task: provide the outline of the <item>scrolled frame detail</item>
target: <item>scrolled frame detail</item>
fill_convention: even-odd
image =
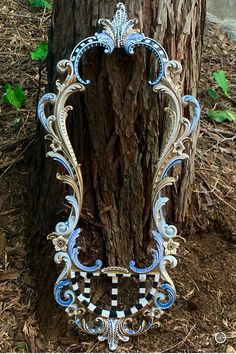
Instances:
[[[182,96],[182,88],[177,79],[182,69],[181,65],[178,61],[169,60],[166,52],[160,43],[146,36],[134,27],[136,19],[129,20],[123,3],[118,3],[116,12],[112,20],[101,19],[97,22],[102,26],[102,30],[91,37],[86,38],[75,46],[71,54],[70,60],[61,60],[57,66],[58,73],[67,74],[63,83],[56,81],[57,93],[47,93],[40,100],[38,106],[38,117],[47,134],[45,138],[51,141],[50,150],[47,155],[62,165],[66,171],[64,175],[57,174],[57,178],[70,187],[72,191],[71,195],[65,196],[71,207],[68,220],[59,222],[56,226],[54,232],[47,237],[52,240],[56,250],[55,262],[59,264],[64,263],[64,267],[55,284],[54,296],[57,302],[64,307],[73,322],[84,331],[91,334],[97,335],[99,340],[107,340],[110,350],[115,350],[119,340],[128,341],[130,336],[141,335],[154,325],[160,325],[159,319],[164,310],[172,306],[176,297],[174,284],[168,273],[168,266],[174,267],[178,264],[175,256],[179,243],[175,241],[177,234],[176,227],[167,223],[164,216],[164,209],[169,199],[163,195],[164,188],[172,185],[177,181],[175,177],[168,176],[168,172],[176,164],[188,158],[184,145],[186,141],[190,139],[190,135],[197,126],[200,115],[200,107],[198,101],[190,95]],[[151,264],[145,268],[138,268],[132,260],[125,270],[116,266],[103,268],[101,260],[97,260],[93,266],[85,266],[79,260],[79,249],[75,243],[81,231],[78,227],[78,223],[83,201],[83,180],[80,165],[77,160],[67,132],[66,124],[68,112],[74,108],[65,104],[72,94],[77,92],[81,93],[90,82],[81,78],[79,71],[81,58],[87,50],[98,46],[103,47],[106,54],[111,54],[115,48],[123,48],[128,55],[134,55],[136,47],[143,46],[153,52],[159,64],[159,71],[154,80],[148,82],[155,93],[162,92],[168,99],[169,105],[166,109],[171,123],[171,127],[169,136],[161,151],[153,181],[152,202],[153,218],[156,229],[152,233],[157,247],[152,250],[153,260]],[[84,296],[80,291],[76,279],[76,272],[83,276],[85,284],[89,284],[89,276],[95,275],[106,274],[116,280],[118,275],[127,276],[138,276],[141,282],[149,276],[153,278],[153,284],[138,304],[124,311],[113,307],[111,311],[98,308],[92,303],[90,298]],[[192,116],[191,120],[183,116],[184,109],[188,104],[192,109]],[[45,108],[49,104],[52,108],[53,114],[47,117]],[[94,318],[94,326],[89,325],[88,315]],[[133,328],[134,320],[139,322],[138,330]],[[136,318],[137,314],[142,315],[143,321]]]

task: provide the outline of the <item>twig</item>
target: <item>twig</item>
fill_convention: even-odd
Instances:
[[[0,213],[0,216],[5,216],[14,212],[21,209],[22,208],[16,208],[14,209],[13,209],[3,212]]]
[[[234,98],[226,96],[221,92],[219,92],[220,96],[234,104],[236,107],[236,100]]]
[[[17,137],[18,139],[27,122],[29,118],[30,114],[28,112],[26,119],[25,119],[23,124],[19,130],[18,135],[17,133]]]
[[[33,138],[27,145],[25,148],[16,158],[5,170],[0,176],[0,181],[2,178],[9,169],[19,160],[24,153],[34,141],[35,139]]]
[[[0,117],[5,117],[13,115],[19,115],[19,113],[22,113],[27,111],[26,109],[22,109],[20,110],[15,111],[17,110],[15,110],[10,112],[2,113],[1,112]]]
[[[162,353],[165,352],[172,350],[172,349],[177,347],[181,344],[184,344],[188,338],[191,334],[193,330],[196,326],[196,324],[194,324],[191,328],[189,332],[188,333],[185,338],[176,344],[162,351]]]
[[[1,17],[2,15],[7,17],[10,16],[19,17],[23,17],[24,19],[27,18],[34,20],[36,19],[40,21],[41,20],[40,17],[34,16],[28,16],[19,14],[13,13],[8,12],[7,14],[3,13],[1,13]]]
[[[219,181],[219,180],[218,178],[214,186],[211,190],[205,191],[193,190],[194,193],[205,194],[209,194],[214,192],[216,188]]]
[[[30,134],[32,135],[22,137],[12,140],[10,140],[1,144],[0,145],[0,149],[1,151],[18,144],[24,141],[27,141],[32,139],[35,135],[36,134]]]
[[[218,146],[219,144],[224,142],[227,141],[232,141],[236,140],[236,135],[233,136],[228,138],[224,137],[224,138],[218,141],[217,142],[215,145],[212,146],[218,148]]]
[[[236,208],[235,208],[221,197],[214,191],[214,187],[212,190],[212,188],[206,181],[200,173],[196,172],[196,173],[201,179],[205,184],[209,190],[209,192],[210,192],[216,196],[220,201],[226,205],[231,209],[236,212]]]
[[[26,54],[17,52],[12,52],[14,51],[8,52],[4,51],[0,51],[0,54],[6,56],[10,56],[10,57],[14,55],[21,56],[22,57],[26,57]]]
[[[16,161],[16,159],[15,159],[13,160],[12,160],[5,162],[0,165],[0,170],[2,170],[15,163]],[[23,158],[23,157],[22,155],[19,159],[18,157],[18,162],[22,160]]]
[[[231,136],[232,135],[232,131],[228,130],[218,129],[220,128],[213,128],[213,130],[211,126],[207,126],[207,130],[208,130],[214,133],[219,133],[222,135],[220,136],[224,136],[221,134],[227,135]]]

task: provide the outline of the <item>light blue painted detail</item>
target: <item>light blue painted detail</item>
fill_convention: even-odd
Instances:
[[[144,33],[135,32],[131,32],[127,37],[124,44],[124,48],[127,54],[132,55],[134,54],[134,46],[141,42],[145,37]]]
[[[165,283],[164,283],[160,285],[160,287],[161,289],[167,292],[168,297],[167,301],[163,302],[162,301],[166,300],[166,295],[160,292],[157,293],[154,300],[155,305],[161,309],[166,309],[170,308],[173,304],[176,298],[176,294],[174,289],[169,284]]]
[[[59,282],[59,283],[55,285],[54,290],[54,295],[55,299],[59,305],[64,306],[62,307],[67,307],[72,304],[75,299],[75,297],[73,291],[69,290],[70,289],[65,290],[63,295],[64,299],[62,297],[62,292],[64,288],[70,284],[70,281],[66,279]]]
[[[81,327],[81,321],[79,319],[75,319],[75,321],[74,321],[77,326],[80,327]]]
[[[131,260],[130,259],[129,265],[130,269],[134,272],[140,274],[144,274],[149,272],[153,270],[160,262],[163,256],[164,250],[163,244],[163,240],[160,234],[155,231],[152,231],[154,240],[155,238],[156,244],[156,249],[152,250],[153,261],[151,265],[145,268],[139,268],[135,266],[135,261]]]
[[[53,93],[48,93],[44,95],[39,101],[37,109],[37,113],[41,123],[46,131],[48,132],[47,122],[47,118],[45,114],[45,106],[47,103],[54,104],[56,100],[57,96]]]
[[[71,55],[70,60],[72,61],[74,69],[75,74],[78,81],[84,85],[86,85],[90,84],[90,80],[83,80],[80,75],[79,71],[79,67],[81,59],[85,52],[92,48],[99,47],[104,47],[104,51],[106,54],[110,54],[114,51],[115,45],[113,40],[107,33],[103,32],[100,32],[102,33],[97,33],[93,36],[85,39],[78,44],[74,49]]]
[[[77,200],[74,195],[70,195],[65,197],[67,201],[71,204],[72,207],[68,220],[64,222],[60,222],[56,225],[55,230],[59,235],[64,236],[69,236],[75,228],[78,222],[79,218],[80,208],[78,204]]]
[[[54,160],[60,163],[64,166],[71,177],[73,177],[73,172],[70,166],[64,157],[62,157],[62,155],[54,153],[51,153],[55,156],[53,156],[53,160]],[[49,153],[48,154],[49,156]]]
[[[164,49],[158,42],[151,38],[145,37],[146,36],[142,33],[133,32],[128,35],[125,41],[124,47],[126,52],[130,55],[134,54],[134,48],[137,47],[143,46],[150,50],[152,52],[153,52],[157,59],[159,64],[159,73],[156,78],[155,80],[151,80],[147,82],[153,86],[159,83],[164,74],[164,64],[168,61],[168,57],[166,52]]]
[[[116,45],[113,39],[107,32],[103,31],[99,33],[96,33],[93,37],[89,37],[80,42],[74,49],[71,55],[70,59],[73,63],[74,70],[77,80],[84,85],[90,84],[90,80],[83,80],[79,73],[79,67],[81,59],[85,52],[92,48],[99,47],[104,47],[104,52],[110,55],[113,51]],[[155,54],[159,64],[159,73],[155,80],[149,81],[149,84],[153,86],[159,83],[164,74],[164,64],[168,61],[168,57],[166,52],[162,46],[156,41],[151,38],[145,37],[144,33],[135,32],[131,32],[126,38],[124,44],[124,48],[126,52],[130,55],[134,54],[134,48],[141,46],[145,47]]]
[[[102,265],[102,261],[98,259],[98,260],[95,261],[95,265],[93,266],[86,266],[82,265],[78,259],[79,251],[80,253],[80,248],[76,246],[76,241],[80,234],[81,230],[80,227],[72,232],[68,240],[68,251],[71,259],[75,266],[82,271],[89,272],[94,272],[100,269]]]
[[[181,162],[187,157],[183,156],[181,159],[181,156],[178,156],[176,157],[172,160],[170,162],[166,167],[162,173],[161,178],[162,179],[164,179],[171,168],[175,165],[179,163],[183,163]]]
[[[196,129],[199,121],[201,112],[201,108],[199,103],[197,99],[190,95],[185,95],[183,98],[183,102],[188,104],[192,106],[194,110],[194,112],[190,128],[189,134],[191,134],[194,129]]]
[[[57,279],[56,284],[57,284],[64,278],[68,277],[69,274],[71,269],[72,263],[71,265],[71,260],[67,252],[64,252],[60,251],[55,254],[54,259],[55,263],[60,264],[62,263],[62,260],[65,264],[64,268]]]

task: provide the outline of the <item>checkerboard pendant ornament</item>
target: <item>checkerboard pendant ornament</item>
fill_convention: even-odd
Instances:
[[[138,20],[128,20],[124,3],[118,3],[115,15],[112,20],[102,19],[98,21],[101,28],[100,32],[81,41],[74,49],[69,60],[61,60],[57,66],[58,72],[67,74],[64,83],[56,82],[57,94],[47,93],[41,99],[38,106],[38,116],[47,133],[45,138],[51,141],[51,150],[46,154],[64,166],[66,173],[62,175],[57,174],[58,179],[70,186],[73,191],[71,195],[66,196],[66,200],[71,206],[70,214],[68,220],[57,224],[53,233],[48,236],[55,246],[55,262],[64,266],[63,270],[56,281],[54,295],[57,302],[64,307],[73,322],[84,332],[98,336],[99,341],[107,341],[110,349],[116,350],[119,340],[127,342],[130,337],[140,335],[155,325],[160,325],[159,320],[165,310],[171,307],[176,297],[175,287],[168,273],[168,267],[174,267],[178,264],[175,256],[178,245],[176,241],[177,233],[176,227],[167,223],[165,219],[163,210],[169,199],[163,195],[164,188],[173,184],[177,178],[168,175],[168,171],[176,164],[187,158],[184,143],[188,140],[191,133],[197,126],[200,114],[200,108],[198,102],[193,96],[181,96],[181,86],[176,78],[181,72],[181,64],[176,61],[169,60],[166,52],[158,42],[146,36],[134,27]],[[156,245],[152,252],[153,262],[145,268],[138,268],[132,259],[125,268],[114,266],[104,268],[101,260],[97,260],[93,266],[87,266],[81,263],[79,259],[80,248],[75,243],[80,236],[81,229],[77,227],[82,207],[83,195],[83,183],[81,171],[81,167],[78,163],[67,133],[66,120],[69,112],[73,107],[65,105],[68,98],[76,92],[83,92],[90,82],[81,78],[79,71],[81,58],[86,51],[97,46],[103,47],[106,54],[111,54],[115,48],[121,48],[129,55],[133,55],[136,47],[144,47],[150,50],[155,56],[159,64],[158,74],[153,81],[149,81],[149,85],[155,93],[161,92],[168,98],[169,104],[166,110],[171,120],[171,128],[166,143],[161,152],[153,182],[152,202],[153,218],[156,229],[152,233]],[[139,285],[139,298],[133,306],[123,309],[119,304],[119,280],[123,277],[136,277]],[[93,289],[89,285],[94,276],[98,278],[103,275],[111,278],[111,297],[110,304],[104,308],[97,306],[92,300]],[[190,120],[183,116],[183,108],[188,105],[192,106]],[[47,117],[45,113],[46,104],[51,104],[53,108],[53,114]]]

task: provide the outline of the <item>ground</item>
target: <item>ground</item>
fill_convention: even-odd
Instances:
[[[194,194],[200,205],[195,217],[196,232],[185,237],[178,256],[179,264],[173,275],[178,293],[176,305],[163,316],[161,329],[153,329],[146,334],[126,343],[120,343],[119,352],[229,352],[236,348],[236,227],[236,203],[235,194],[236,180],[234,147],[236,132],[236,124],[228,123],[218,124],[207,120],[206,111],[214,105],[207,95],[207,88],[213,85],[211,77],[213,71],[224,69],[228,77],[232,97],[236,97],[235,51],[236,45],[229,41],[216,25],[207,23],[206,29],[199,97],[203,109],[196,161],[196,184]],[[0,352],[104,352],[108,351],[105,343],[98,342],[96,338],[81,334],[76,330],[56,340],[50,340],[41,334],[35,313],[36,299],[36,288],[28,261],[26,241],[29,211],[29,196],[27,183],[29,178],[29,151],[34,138],[36,123],[35,109],[37,100],[46,82],[46,69],[30,59],[30,53],[40,41],[46,39],[50,13],[46,11],[39,11],[27,5],[27,1],[0,0],[0,42],[1,64],[0,95],[4,94],[4,86],[6,82],[24,87],[27,92],[27,98],[24,108],[17,111],[3,103],[0,113],[0,178],[1,182],[0,199],[0,252],[2,256],[0,260]],[[222,98],[217,108],[224,107],[234,110],[236,103]],[[214,337],[217,332],[224,332],[228,337],[224,344],[217,344]]]

